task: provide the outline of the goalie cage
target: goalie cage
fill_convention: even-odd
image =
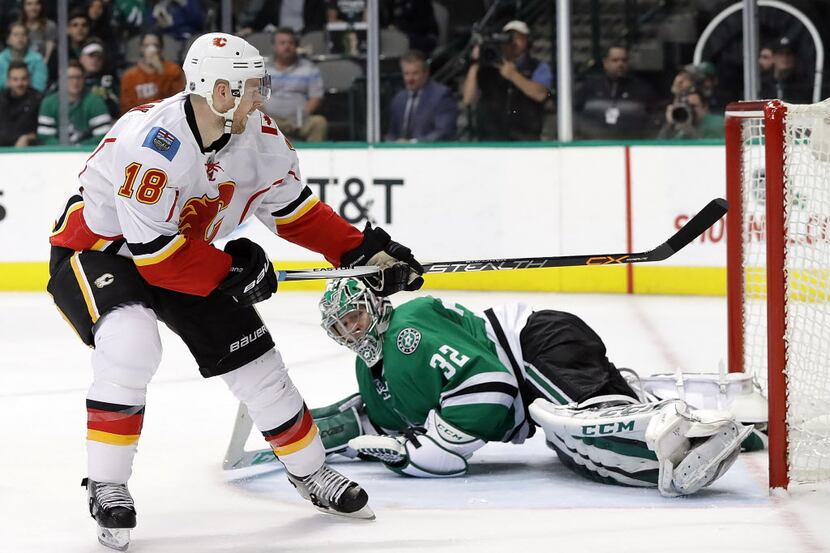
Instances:
[[[769,487],[786,489],[791,482],[813,482],[830,478],[830,100],[811,105],[794,105],[777,101],[739,102],[726,106],[727,199],[731,209],[727,219],[728,355],[730,372],[749,372],[763,394],[767,395],[769,410]]]

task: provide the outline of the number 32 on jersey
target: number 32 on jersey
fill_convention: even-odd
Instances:
[[[445,344],[438,349],[439,353],[434,353],[430,360],[430,367],[442,370],[445,378],[450,379],[456,374],[456,368],[461,368],[469,361],[469,357],[460,353],[459,351],[450,346]]]
[[[154,204],[159,201],[163,190],[169,179],[163,170],[154,168],[150,168],[145,171],[135,191],[135,199],[141,203],[148,204]],[[125,168],[125,178],[124,182],[118,191],[118,195],[128,198],[133,197],[136,181],[143,165],[134,161]]]

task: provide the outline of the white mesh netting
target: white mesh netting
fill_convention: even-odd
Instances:
[[[830,101],[819,104],[799,106],[788,105],[785,127],[784,173],[785,179],[784,203],[786,294],[786,329],[785,333],[790,480],[800,482],[830,479]],[[762,389],[766,392],[767,370],[765,216],[765,168],[762,118],[749,118],[743,124],[743,207],[744,285],[745,369],[753,373]]]

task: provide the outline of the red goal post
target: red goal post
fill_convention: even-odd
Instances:
[[[727,196],[730,207],[727,224],[728,370],[751,373],[759,389],[767,395],[769,410],[769,487],[787,487],[789,483],[830,479],[830,104],[792,105],[776,101],[729,103],[725,120]]]

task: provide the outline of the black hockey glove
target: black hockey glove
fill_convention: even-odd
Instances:
[[[411,291],[418,290],[423,284],[423,267],[413,256],[410,249],[392,240],[388,233],[378,227],[374,228],[368,222],[363,232],[364,238],[362,242],[358,247],[343,254],[341,258],[341,265],[345,267],[360,265],[374,265],[380,267],[380,272],[378,276],[363,277],[368,286],[379,296],[384,297],[402,290]]]
[[[240,305],[248,306],[266,300],[277,290],[278,284],[277,278],[271,262],[262,247],[246,238],[240,238],[231,241],[226,244],[224,251],[232,256],[232,264],[229,274],[222,283],[218,286],[218,290],[233,297]]]

